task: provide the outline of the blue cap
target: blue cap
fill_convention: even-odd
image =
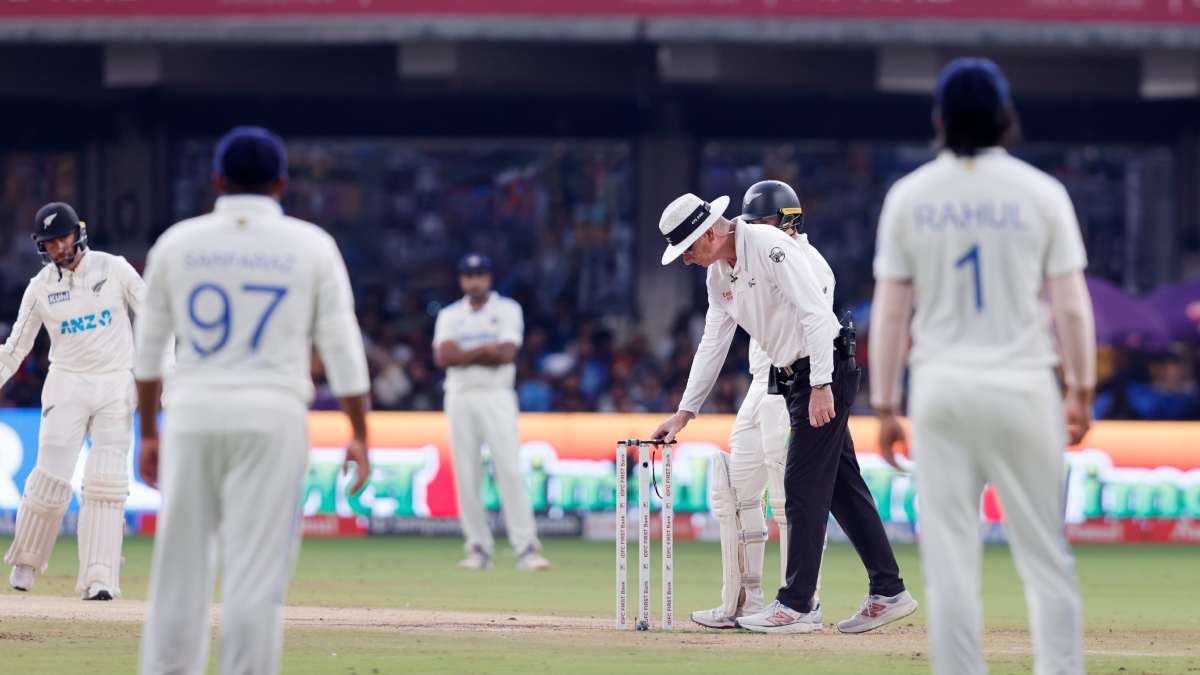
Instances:
[[[459,260],[458,267],[459,274],[468,273],[492,273],[492,263],[488,256],[477,253],[468,253]]]
[[[998,66],[988,58],[966,57],[953,60],[941,71],[935,93],[935,104],[940,110],[944,121],[963,115],[988,113],[1011,105],[1010,89],[1008,81]]]
[[[226,133],[217,144],[213,160],[213,172],[240,186],[257,186],[278,179],[287,178],[287,157],[284,143],[276,134],[262,127],[248,126],[239,126]]]

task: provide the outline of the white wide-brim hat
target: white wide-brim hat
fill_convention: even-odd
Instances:
[[[721,196],[709,203],[691,193],[687,193],[672,201],[664,210],[660,219],[659,227],[668,244],[661,261],[664,266],[669,264],[679,257],[723,215],[730,201],[728,196]]]

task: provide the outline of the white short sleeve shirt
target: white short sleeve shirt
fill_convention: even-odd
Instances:
[[[973,158],[958,157],[948,151],[894,184],[886,197],[880,219],[874,270],[877,279],[911,281],[914,287],[913,347],[909,362],[915,366],[931,361],[964,368],[992,367],[1031,368],[1052,366],[1058,361],[1038,301],[1046,279],[1085,269],[1087,261],[1079,226],[1069,195],[1059,181],[996,147]]]
[[[464,298],[443,308],[437,315],[433,342],[434,348],[445,342],[455,342],[461,349],[468,350],[490,344],[509,343],[519,347],[523,341],[524,326],[522,309],[516,301],[493,293],[479,310],[472,307],[469,299]],[[515,364],[496,366],[471,365],[448,368],[444,387],[448,393],[476,390],[512,390],[515,383]]]

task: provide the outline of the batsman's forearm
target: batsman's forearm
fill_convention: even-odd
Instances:
[[[150,380],[144,381],[138,380],[136,384],[138,399],[138,405],[140,432],[141,437],[153,438],[158,436],[157,425],[157,418],[159,401],[161,394],[161,380]]]
[[[353,437],[364,442],[367,440],[367,428],[366,413],[369,406],[367,394],[348,396],[339,398],[339,402],[351,425]]]

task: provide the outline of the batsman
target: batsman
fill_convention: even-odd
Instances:
[[[719,629],[736,629],[736,617],[757,612],[763,608],[762,578],[768,530],[763,508],[763,494],[766,487],[771,515],[778,525],[780,544],[780,585],[786,585],[787,543],[784,480],[790,419],[784,396],[767,393],[771,361],[764,349],[752,338],[749,352],[751,384],[737,414],[729,439],[730,453],[715,454],[709,500],[719,521],[723,575],[720,607],[692,612],[691,619],[701,626]],[[744,195],[740,220],[752,224],[769,225],[800,241],[806,241],[802,206],[793,188],[780,180],[764,180],[752,185]],[[684,401],[679,408],[698,414],[699,401]],[[827,292],[833,296],[833,274],[827,274]],[[820,602],[814,593],[814,606]]]
[[[133,348],[131,317],[141,311],[146,285],[125,258],[88,249],[86,225],[68,204],[56,202],[43,206],[35,215],[32,238],[45,266],[30,280],[8,340],[0,349],[0,386],[19,369],[43,326],[50,339],[50,368],[43,387],[37,462],[25,484],[12,544],[4,559],[11,566],[10,585],[19,592],[31,590],[36,574],[45,571],[72,493],[71,481],[85,437],[91,439],[91,449],[84,468],[78,527],[79,572],[75,589],[86,600],[111,600],[120,595],[119,578],[124,527],[124,508],[129,489],[129,451],[132,439],[132,415],[136,399],[132,374]]]

